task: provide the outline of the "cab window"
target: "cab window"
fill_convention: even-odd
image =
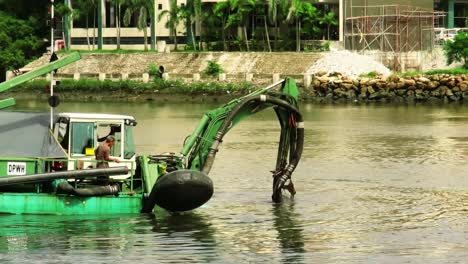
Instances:
[[[86,148],[95,148],[94,140],[95,136],[95,122],[74,122],[71,126],[71,149],[70,153],[73,155],[85,155],[86,151]]]

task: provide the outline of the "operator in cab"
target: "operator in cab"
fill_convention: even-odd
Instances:
[[[110,155],[110,148],[114,145],[115,141],[115,137],[111,135],[109,135],[108,137],[107,135],[105,142],[99,145],[95,150],[95,156],[97,161],[97,165],[96,168],[109,168],[109,163],[107,162],[112,161],[118,163],[120,162],[120,160],[116,158],[111,158]]]

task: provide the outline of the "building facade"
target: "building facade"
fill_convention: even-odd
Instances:
[[[433,19],[433,27],[467,27],[468,19],[468,0],[319,0],[313,5],[326,12],[331,11],[339,15],[339,28],[332,35],[333,39],[346,42],[347,37],[350,44],[350,34],[355,44],[362,38],[360,30],[353,22],[359,23],[373,21],[376,16],[388,14],[392,15],[403,14],[404,10],[398,10],[391,6],[400,6],[400,9],[407,7],[416,7],[406,12],[412,12],[419,22],[429,23],[428,20]],[[71,49],[116,49],[118,41],[121,49],[143,49],[145,31],[137,29],[138,17],[138,11],[133,12],[129,25],[123,25],[123,15],[127,10],[114,5],[110,0],[98,0],[96,6],[88,8],[87,12],[81,12],[79,18],[69,20],[69,28],[64,30],[66,39]],[[165,25],[168,17],[162,17],[161,20],[157,19],[160,13],[170,9],[170,0],[150,0],[154,8],[153,20],[148,19],[146,31],[148,47],[154,49],[164,49],[164,42],[171,46],[173,42],[169,30]],[[177,31],[177,43],[184,44],[189,42],[184,22],[180,22]],[[208,8],[221,0],[202,0],[202,4]],[[197,37],[203,30],[198,27],[192,31]],[[187,4],[186,0],[176,0],[179,7]],[[75,0],[64,0],[73,9]],[[429,14],[434,11],[441,11],[439,15]],[[421,10],[427,10],[427,13],[422,13]],[[356,28],[356,32],[352,32],[352,28]],[[425,37],[421,36],[421,42]]]
[[[468,27],[468,0],[434,0],[434,10],[442,11],[447,14],[443,22],[443,26],[447,28],[464,28]]]

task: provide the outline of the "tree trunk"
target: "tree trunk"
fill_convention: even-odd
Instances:
[[[223,44],[223,51],[226,51],[227,46],[226,48],[225,30],[225,23],[223,20],[222,24],[222,28],[221,32]]]
[[[277,21],[275,19],[275,30],[276,34],[275,35],[274,50],[277,51],[278,47],[279,33],[279,29]]]
[[[93,11],[93,37],[92,48],[93,50],[95,49],[95,45],[96,29],[96,8],[94,8]]]
[[[330,40],[330,35],[329,34],[330,28],[330,24],[327,24],[327,40]]]
[[[177,44],[177,30],[175,27],[174,32],[174,37],[175,51],[179,50],[178,49]]]
[[[116,38],[117,44],[117,50],[119,50],[121,49],[120,44],[120,15],[121,5],[119,4],[117,5],[116,16],[116,28],[117,34]]]
[[[249,51],[249,45],[248,41],[247,34],[246,26],[243,26],[243,28],[245,40],[247,51]]]
[[[267,23],[266,19],[267,19],[265,15],[264,20],[264,22],[266,37],[267,44],[269,52],[272,52],[272,49],[271,48],[269,35]]]
[[[202,18],[198,18],[201,20],[197,22],[198,24],[198,28],[200,29],[199,36],[199,50],[203,50],[202,32],[203,31],[201,19]]]
[[[300,19],[296,18],[296,52],[299,52],[300,50],[300,34],[299,36],[300,26],[299,20]]]
[[[148,42],[147,29],[147,25],[145,25],[144,29],[143,27],[144,39],[144,51],[147,51],[148,49]]]
[[[194,29],[193,31],[194,25],[195,24],[190,24],[190,28],[192,40],[192,42],[194,50],[197,50],[197,47],[195,46],[197,46],[194,34]]]
[[[90,16],[86,15],[86,34],[87,46],[88,50],[90,50],[90,46],[89,31],[89,27],[88,23],[89,17]]]

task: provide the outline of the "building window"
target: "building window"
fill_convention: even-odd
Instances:
[[[183,3],[181,3],[181,7],[184,7],[186,5]]]
[[[162,10],[162,4],[158,4],[158,10]]]

